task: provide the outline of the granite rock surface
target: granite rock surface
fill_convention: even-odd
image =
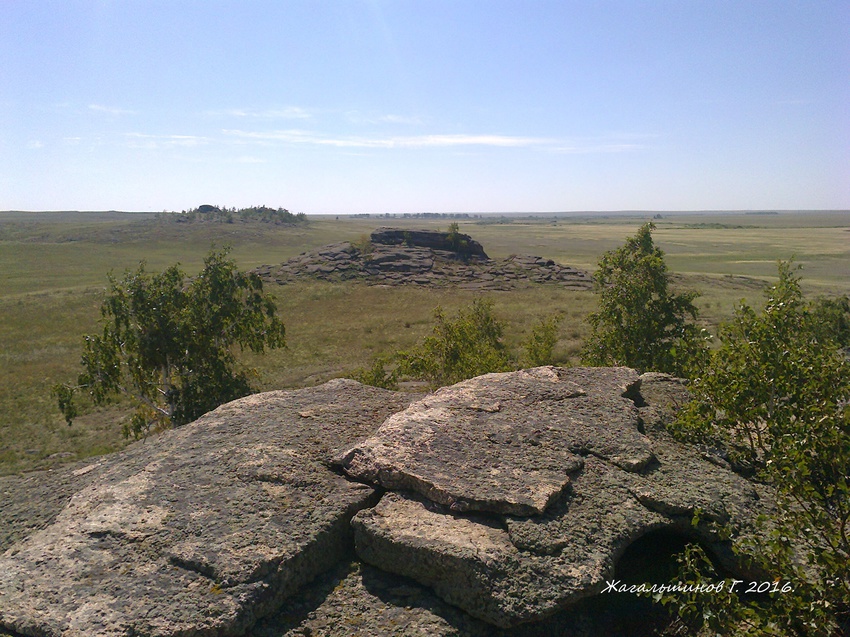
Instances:
[[[255,395],[224,405],[193,423],[140,443],[91,465],[97,477],[76,493],[49,525],[10,547],[0,558],[0,625],[21,634],[81,637],[116,635],[238,635],[279,605],[280,601],[343,558],[351,542],[350,518],[358,509],[376,504],[378,497],[372,488],[346,479],[327,466],[333,454],[373,431],[383,418],[408,404],[405,395],[365,387],[353,381],[339,380],[311,389]]]
[[[311,635],[498,635],[503,636],[624,634],[632,610],[613,617],[609,598],[599,593],[631,549],[658,534],[700,540],[732,573],[741,573],[714,523],[745,533],[770,495],[729,470],[722,461],[669,439],[663,427],[689,396],[683,382],[661,374],[638,374],[629,368],[542,368],[477,377],[421,398],[338,379],[314,388],[257,394],[223,406],[188,425],[132,445],[124,451],[52,472],[0,478],[0,636],[52,637],[245,635],[251,637]],[[698,510],[703,522],[695,528],[690,522]]]
[[[544,368],[478,377],[441,390],[389,418],[374,435],[343,453],[337,460],[350,476],[391,490],[377,506],[359,512],[353,519],[358,554],[366,563],[412,578],[433,589],[439,597],[480,619],[504,628],[540,620],[601,591],[627,547],[650,532],[672,531],[703,541],[728,568],[736,568],[725,542],[711,523],[747,526],[761,507],[761,497],[751,483],[659,433],[647,436],[645,416],[656,429],[665,409],[658,406],[683,397],[682,385],[660,375],[639,376],[629,368]],[[690,522],[698,510],[705,521],[695,529]]]

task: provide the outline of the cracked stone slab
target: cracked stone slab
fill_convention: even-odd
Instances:
[[[555,421],[567,441],[582,440],[586,453],[581,467],[572,472],[566,489],[541,514],[529,516],[495,512],[461,512],[409,488],[386,494],[376,507],[359,512],[352,521],[358,555],[370,565],[411,578],[433,589],[440,598],[477,618],[502,628],[540,621],[600,592],[606,580],[613,576],[616,563],[630,545],[648,533],[667,529],[701,541],[733,572],[745,572],[733,560],[727,544],[711,523],[730,523],[734,530],[745,531],[765,505],[755,485],[703,458],[697,449],[677,443],[660,432],[616,443],[610,435],[624,436],[623,429],[608,429],[604,420],[594,430],[585,419],[573,419],[575,431],[569,432],[563,412],[577,396],[554,401],[562,408],[528,412],[538,430]],[[681,394],[679,385],[657,377],[640,378],[625,371],[570,369],[570,381],[580,388],[591,387],[621,399],[624,393],[648,415],[663,418],[663,401]],[[504,399],[504,387],[482,376],[478,383],[460,384],[466,404],[491,405]],[[533,370],[518,383],[534,384],[538,373],[556,388],[560,385],[545,372]],[[704,523],[695,528],[690,524],[696,511],[703,511]],[[636,448],[650,458],[641,462],[623,462],[623,457],[637,459]],[[407,420],[418,435],[427,420]],[[529,392],[532,407],[540,405],[540,397]],[[646,395],[641,394],[641,382],[646,381]],[[422,400],[407,410],[415,413]]]
[[[539,515],[558,499],[570,483],[570,476],[582,468],[586,456],[600,457],[628,471],[641,471],[655,460],[648,440],[641,432],[640,414],[635,402],[626,396],[640,383],[636,372],[628,368],[572,368],[543,367],[515,372],[488,374],[444,388],[388,418],[374,435],[340,455],[337,461],[349,476],[390,489],[408,489],[456,511],[476,511],[518,515]]]
[[[435,596],[432,590],[406,578],[380,570],[360,562],[343,563],[320,577],[300,594],[287,600],[275,614],[263,619],[248,633],[246,637],[303,637],[310,635],[325,637],[374,637],[597,637],[601,635],[648,634],[648,619],[645,615],[640,618],[641,633],[623,632],[636,622],[631,607],[621,607],[613,614],[604,595],[577,605],[542,621],[501,630],[490,624],[474,618]],[[607,609],[603,614],[596,611],[600,607]]]
[[[566,522],[557,526],[558,538],[541,538],[521,525],[512,527],[507,521],[472,515],[454,513],[415,494],[387,493],[375,508],[359,512],[352,520],[358,554],[364,561],[386,570],[410,577],[434,590],[439,597],[477,618],[503,628],[544,618],[582,599],[600,592],[613,571],[616,560],[629,544],[647,532],[667,527],[669,522],[665,517],[644,507],[610,475],[613,470],[597,458],[589,458],[574,487],[578,489],[591,482],[599,487],[599,498],[565,497],[557,504],[552,518]],[[524,521],[537,518],[519,518]]]
[[[289,595],[343,557],[351,543],[350,516],[377,501],[373,488],[349,481],[328,467],[331,456],[372,432],[381,421],[410,402],[406,395],[365,387],[353,381],[337,380],[315,388],[255,395],[224,405],[193,423],[128,447],[126,451],[101,459],[94,479],[74,495],[50,525],[13,545],[0,558],[0,625],[23,635],[75,637],[143,635],[155,636],[240,634]]]

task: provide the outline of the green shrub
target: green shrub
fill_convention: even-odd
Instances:
[[[737,469],[772,486],[777,494],[777,513],[760,521],[760,532],[754,540],[738,539],[733,548],[745,559],[793,586],[791,590],[770,594],[769,603],[737,598],[668,600],[693,621],[704,616],[714,631],[739,635],[837,635],[850,626],[850,364],[839,348],[840,342],[821,325],[823,305],[805,300],[789,263],[779,263],[779,282],[769,289],[764,309],[759,313],[743,302],[731,323],[720,329],[720,348],[712,354],[704,371],[693,379],[691,387],[694,398],[671,428],[676,437],[721,449]]]
[[[604,254],[594,275],[594,290],[599,296],[599,310],[588,317],[591,332],[582,350],[582,359],[585,364],[602,366],[621,365],[632,367],[640,371],[659,371],[684,376],[704,354],[706,336],[692,321],[697,319],[698,310],[693,303],[698,294],[692,291],[676,294],[669,290],[670,278],[662,251],[654,245],[651,234],[655,224],[647,223],[619,249]]]
[[[358,250],[363,259],[367,261],[370,260],[374,250],[374,246],[369,235],[363,233],[357,241],[352,242],[352,246]]]
[[[398,390],[398,368],[388,371],[385,366],[388,363],[381,357],[376,357],[373,362],[372,367],[368,369],[360,367],[354,370],[349,377],[363,384],[385,389]]]
[[[828,339],[835,341],[838,346],[845,348],[850,347],[850,298],[846,295],[836,298],[819,298],[813,304],[811,310],[814,315],[813,326],[817,331],[821,340]]]
[[[455,320],[448,319],[440,307],[434,309],[435,324],[432,334],[426,337],[420,346],[409,352],[400,352],[396,355],[401,373],[410,377],[428,381],[433,389],[486,373],[515,370],[515,364],[502,341],[503,326],[492,314],[493,303],[477,298],[469,308],[460,310]]]
[[[142,263],[136,272],[127,272],[121,282],[110,276],[110,290],[101,307],[101,334],[86,336],[82,357],[83,370],[75,386],[59,385],[53,389],[68,425],[77,414],[73,399],[74,391],[85,390],[95,404],[103,404],[116,394],[128,395],[137,407],[124,435],[139,438],[150,431],[187,423],[223,403],[251,393],[247,372],[236,369],[235,347],[258,352],[285,345],[284,328],[278,318],[273,298],[263,293],[262,283],[257,275],[240,272],[225,251],[209,253],[199,275],[190,281],[176,264],[159,274],[149,275]]]
[[[533,326],[530,336],[523,346],[525,353],[524,363],[530,367],[554,364],[554,349],[558,339],[558,331],[564,315],[554,315],[542,318]]]
[[[459,254],[463,255],[467,252],[468,246],[467,240],[463,238],[462,234],[459,230],[459,224],[456,222],[452,222],[449,226],[447,237],[452,249]]]

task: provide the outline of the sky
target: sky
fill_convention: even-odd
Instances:
[[[583,0],[164,0],[0,0],[0,210],[185,210],[205,203],[241,207],[261,204],[311,214],[442,212],[548,212],[634,210],[745,210],[850,209],[850,3],[846,0]]]

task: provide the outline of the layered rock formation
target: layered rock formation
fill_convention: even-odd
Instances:
[[[480,243],[474,240],[467,234],[457,232],[453,233],[430,230],[410,230],[382,227],[371,233],[370,238],[373,245],[420,247],[440,252],[447,253],[447,258],[469,261],[483,260],[485,261],[489,259]]]
[[[665,436],[662,423],[688,395],[676,379],[623,368],[544,368],[473,378],[411,403],[411,396],[339,379],[314,388],[258,394],[223,406],[191,424],[135,444],[123,452],[52,474],[0,479],[0,525],[7,530],[0,565],[0,624],[9,634],[33,636],[344,635],[585,635],[599,629],[590,606],[628,547],[647,534],[666,530],[701,540],[728,568],[736,568],[710,521],[744,530],[766,502],[752,484]],[[21,514],[32,494],[48,491],[51,484],[58,485],[50,510],[27,522]],[[699,508],[706,523],[693,529],[689,521]]]
[[[553,283],[573,289],[591,289],[592,277],[585,271],[557,264],[553,260],[535,256],[513,256],[500,260],[489,259],[480,244],[467,235],[459,234],[452,238],[445,232],[380,228],[371,234],[371,243],[367,252],[349,242],[333,244],[306,252],[278,266],[267,265],[254,269],[265,281],[281,284],[303,277],[308,277],[331,281],[364,280],[374,284],[394,285],[455,286],[468,289],[507,290],[536,283]]]

